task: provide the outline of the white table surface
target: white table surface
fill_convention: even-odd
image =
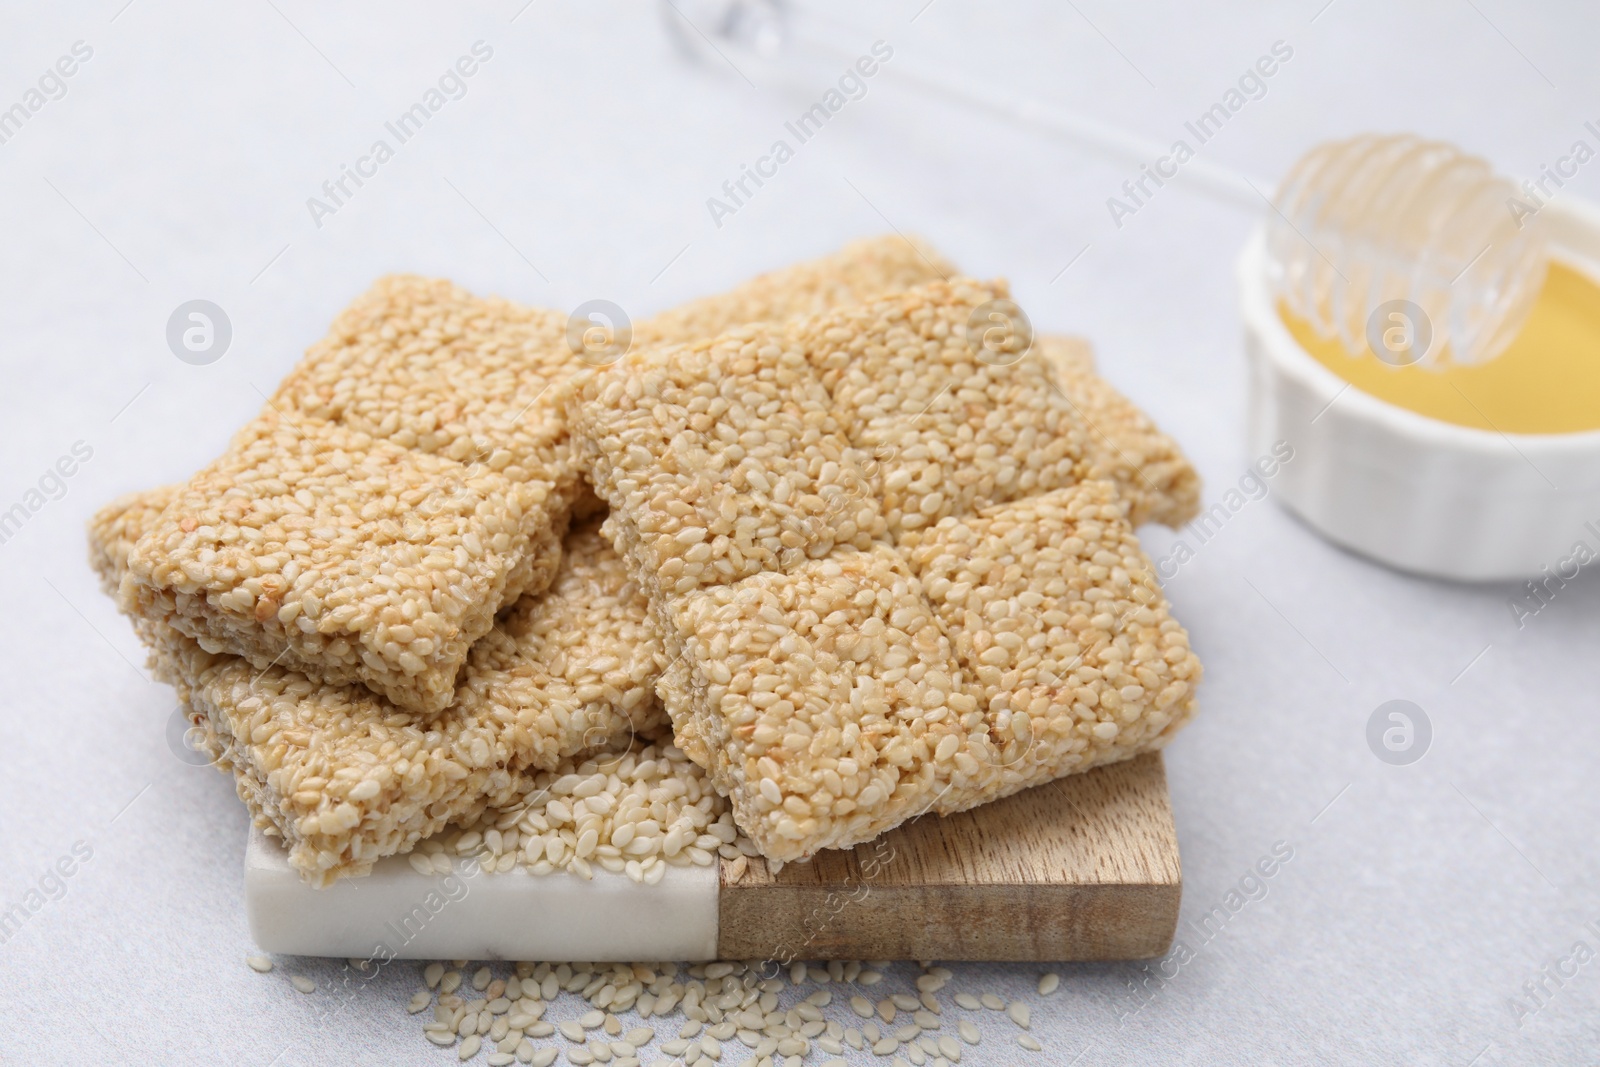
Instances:
[[[17,903],[77,841],[93,855],[0,946],[0,1061],[19,1063],[446,1064],[401,1007],[418,982],[413,965],[396,965],[330,1016],[287,984],[292,971],[331,981],[336,963],[284,960],[271,976],[253,974],[240,900],[246,817],[223,776],[176,761],[164,740],[174,696],[148,680],[137,643],[84,564],[83,521],[112,495],[181,478],[213,455],[345,302],[385,270],[446,274],[472,289],[562,309],[606,297],[639,316],[888,226],[922,234],[974,274],[1006,274],[1039,327],[1089,334],[1109,375],[1185,444],[1215,499],[1244,473],[1243,367],[1231,266],[1256,213],[1172,184],[1117,230],[1104,203],[1135,169],[915,94],[888,76],[897,61],[963,74],[1164,144],[1280,38],[1295,55],[1202,152],[1208,161],[1274,179],[1314,141],[1367,129],[1412,129],[1456,140],[1518,174],[1560,157],[1600,113],[1597,12],[1482,0],[1398,6],[1366,0],[1210,5],[1018,4],[988,15],[964,0],[906,1],[842,10],[853,52],[881,38],[896,48],[888,70],[719,229],[704,203],[829,87],[838,67],[803,63],[781,77],[685,63],[648,3],[371,4],[339,13],[299,0],[218,4],[98,0],[46,12],[11,4],[0,39],[0,107],[7,107],[79,39],[93,56],[0,150],[0,356],[4,363],[0,511],[82,440],[94,454],[0,550],[0,648],[8,691],[0,710],[0,902]],[[1061,991],[1034,1004],[1034,1030],[1051,1052],[1026,1054],[994,1015],[965,1063],[1238,1063],[1579,1064],[1600,1053],[1600,961],[1591,960],[1520,1024],[1509,1001],[1579,939],[1600,952],[1596,766],[1600,582],[1586,573],[1519,630],[1507,605],[1511,586],[1465,587],[1407,577],[1335,550],[1268,500],[1244,507],[1167,587],[1207,667],[1200,718],[1171,747],[1168,762],[1186,875],[1181,937],[1194,952],[1138,1013],[1145,964],[1063,966]],[[494,54],[454,100],[319,229],[304,204],[480,38]],[[179,362],[164,343],[168,314],[197,296],[221,304],[234,325],[231,350],[208,367]],[[1370,712],[1397,697],[1424,707],[1435,735],[1421,762],[1392,767],[1374,757],[1363,736]],[[1195,925],[1281,840],[1294,857],[1209,941]],[[956,966],[961,988],[1030,994],[1038,966]],[[1600,196],[1599,162],[1563,194]],[[1174,535],[1152,529],[1146,545],[1160,556]]]

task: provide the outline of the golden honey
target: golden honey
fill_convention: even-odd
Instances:
[[[1394,366],[1365,351],[1352,357],[1337,338],[1323,338],[1280,303],[1277,311],[1297,343],[1332,372],[1366,393],[1421,415],[1465,427],[1518,434],[1558,434],[1600,429],[1600,285],[1574,267],[1553,260],[1532,311],[1517,337],[1499,356],[1478,365],[1459,366],[1446,362],[1440,370],[1420,365]]]

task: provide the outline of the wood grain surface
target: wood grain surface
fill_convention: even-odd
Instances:
[[[1106,960],[1154,957],[1167,951],[1175,931],[1181,890],[1179,854],[1161,755],[1155,753],[1076,775],[952,817],[925,816],[852,850],[823,852],[806,864],[789,864],[774,876],[758,858],[737,880],[730,879],[730,861],[723,861],[719,909],[719,957],[726,959]]]

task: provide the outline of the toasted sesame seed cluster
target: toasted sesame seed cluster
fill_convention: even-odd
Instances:
[[[1173,618],[1110,482],[1091,482],[943,520],[906,553],[984,711],[983,736],[975,747],[982,773],[943,795],[937,809],[951,813],[1068,774],[1124,759],[1160,745],[1192,716],[1200,666],[1180,625]]]
[[[829,1057],[823,1067],[842,1066],[847,1050],[914,1065],[949,1067],[999,1044],[1044,1051],[1030,1032],[1033,1014],[1025,1000],[949,988],[955,973],[928,960],[914,965],[875,961],[790,962],[786,967],[732,959],[686,965],[657,961],[633,963],[492,963],[474,968],[469,960],[430,962],[419,967],[422,984],[404,1006],[409,1015],[422,1017],[422,1038],[469,1061],[484,1051],[490,1067],[551,1067],[556,1062],[637,1067],[657,1053],[687,1065],[722,1062],[794,1067],[819,1052]],[[1060,975],[1048,971],[1037,980],[1038,996],[1046,999],[1061,987]],[[307,996],[318,992],[316,983],[300,974],[286,980]],[[259,974],[275,970],[271,958],[252,955],[245,963]],[[346,965],[364,973],[375,967],[372,960],[349,960]]]
[[[235,781],[257,824],[286,842],[292,863],[314,884],[364,872],[383,855],[411,851],[417,868],[480,849],[497,865],[590,875],[594,866],[653,883],[672,864],[765,855],[773,865],[865,840],[925,811],[949,812],[1158,745],[1190,716],[1199,669],[1131,531],[1141,521],[1183,522],[1195,511],[1199,482],[1173,442],[1097,375],[1081,342],[1022,335],[992,349],[969,339],[978,310],[1009,299],[1003,285],[967,280],[927,248],[885,237],[765,276],[642,322],[624,362],[587,370],[566,342],[565,319],[413,276],[385,278],[346,311],[218,460],[185,484],[118,499],[90,523],[91,561],[188,707],[201,744]]]
[[[161,620],[210,650],[241,656],[260,669],[276,663],[328,684],[361,683],[410,712],[436,713],[448,706],[472,642],[488,632],[499,607],[549,584],[559,558],[559,537],[578,483],[549,403],[549,388],[583,365],[566,345],[564,316],[470,295],[447,282],[398,275],[383,279],[344,312],[219,458],[195,475],[129,553],[122,595],[130,613]]]
[[[863,551],[848,548],[783,572],[766,572],[739,583],[714,587],[672,603],[672,632],[683,644],[682,657],[664,679],[666,690],[680,683],[688,690],[673,723],[686,751],[708,767],[714,781],[728,783],[735,816],[765,854],[780,861],[800,858],[792,843],[862,841],[925,811],[955,782],[974,787],[981,766],[973,759],[956,760],[981,743],[984,719],[916,578],[896,550],[881,543]]]
[[[485,870],[504,871],[520,866],[540,875],[564,869],[588,880],[596,867],[643,884],[658,884],[669,866],[708,866],[718,857],[741,863],[756,853],[755,845],[738,833],[726,801],[713,790],[703,771],[670,742],[670,732],[666,740],[632,739],[575,755],[528,781],[511,804],[484,810],[480,816],[424,841],[411,855],[410,863],[421,873],[450,873],[455,857],[474,856]]]
[[[658,687],[682,747],[732,800],[735,819],[764,855],[781,862],[859,843],[925,811],[955,812],[1036,783],[1158,746],[1191,714],[1199,666],[1169,614],[1113,484],[1096,479],[1081,414],[1062,392],[1051,364],[1022,350],[986,348],[969,340],[968,324],[1008,295],[1003,287],[955,278],[789,323],[741,326],[714,340],[650,348],[619,370],[579,375],[562,391],[578,464],[611,511],[606,529],[637,575],[672,660]]]
[[[176,686],[218,757],[234,772],[240,794],[263,829],[282,837],[294,865],[315,883],[366,871],[377,858],[405,850],[453,822],[474,818],[487,806],[504,807],[531,790],[537,774],[576,754],[620,743],[665,723],[651,688],[663,662],[660,644],[645,621],[646,606],[611,546],[598,534],[597,519],[578,525],[568,536],[560,571],[546,595],[521,598],[472,649],[452,706],[436,716],[418,716],[359,686],[325,686],[282,666],[259,671],[242,657],[210,652],[166,624],[145,622],[159,676]],[[92,542],[103,547],[136,531],[132,508],[114,515],[108,508],[97,521]],[[98,557],[112,559],[116,550],[99,547]]]

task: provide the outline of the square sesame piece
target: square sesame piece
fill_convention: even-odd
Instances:
[[[854,444],[871,455],[882,486],[882,509],[896,544],[914,544],[923,530],[946,516],[1078,483],[1089,471],[1087,442],[1080,416],[1056,387],[1045,361],[1027,351],[1027,335],[1021,330],[996,352],[973,340],[998,305],[1022,322],[1003,282],[985,283],[957,277],[792,323],[789,342],[802,348],[833,397],[836,413]]]
[[[653,596],[686,594],[710,585],[733,583],[759,573],[785,571],[842,546],[865,548],[885,534],[874,487],[860,469],[864,458],[849,444],[832,413],[832,401],[798,349],[783,344],[779,331],[746,325],[713,340],[647,349],[619,370],[586,375],[574,381],[566,401],[576,452],[597,495],[613,509],[616,544],[633,559],[644,588]]]
[[[957,760],[986,728],[974,697],[916,579],[895,549],[878,544],[865,551],[846,549],[783,573],[762,573],[733,585],[714,586],[674,601],[670,622],[686,668],[680,677],[695,692],[693,733],[701,743],[712,781],[733,803],[735,820],[767,857],[783,861],[803,859],[822,848],[843,848],[866,840],[937,805],[941,792],[981,771],[974,759]]]
[[[405,710],[434,714],[448,705],[472,641],[489,631],[498,608],[549,583],[557,561],[546,555],[559,541],[577,480],[549,388],[583,365],[565,344],[565,316],[473,296],[447,282],[399,275],[382,279],[344,312],[221,456],[193,477],[127,555],[126,609],[165,623],[211,649],[244,657],[259,668],[276,663],[328,684],[363,683]]]
[[[102,507],[92,516],[88,526],[91,566],[100,579],[102,590],[114,599],[117,595],[118,585],[126,571],[127,557],[134,544],[154,523],[179,492],[179,486],[164,486],[153,489],[124,494]]]
[[[329,686],[277,665],[261,672],[240,656],[209,652],[167,624],[134,616],[135,627],[153,650],[157,675],[176,686],[220,765],[233,771],[238,792],[259,826],[285,841],[292,863],[314,884],[366,872],[377,858],[402,851],[445,826],[528,792],[537,774],[580,752],[616,746],[666,724],[652,687],[664,660],[659,641],[645,620],[647,603],[609,543],[599,535],[597,518],[569,532],[558,573],[545,594],[523,596],[473,647],[450,707],[436,716],[417,716],[357,685]],[[124,582],[117,553],[177,490],[173,488],[123,498],[103,509],[90,524],[91,560],[109,586]]]
[[[893,234],[854,241],[835,253],[762,274],[724,293],[694,300],[640,323],[633,336],[635,346],[714,337],[738,326],[758,322],[782,322],[798,316],[819,314],[882,294],[902,291],[960,273],[946,260],[918,239]]]
[[[757,322],[782,322],[802,315],[818,315],[959,275],[958,269],[920,240],[888,235],[853,242],[834,254],[763,274],[724,293],[698,299],[644,321],[633,332],[634,347],[712,337],[737,326]],[[1198,513],[1200,478],[1171,437],[1096,372],[1091,348],[1082,338],[1038,334],[1032,351],[1043,360],[1054,384],[1075,411],[1086,434],[1087,477],[1114,480],[1136,526],[1155,521],[1176,528]],[[880,443],[874,448],[890,456],[897,445]]]
[[[941,799],[940,811],[958,811],[1058,777],[1161,747],[1193,714],[1201,667],[1169,607],[1110,482],[1092,482],[942,520],[906,553],[967,675],[974,679],[990,742],[977,788],[953,788]]]
[[[1053,372],[1056,384],[1080,416],[1087,431],[1090,460],[1088,477],[1113,481],[1135,527],[1154,521],[1175,529],[1194,518],[1199,509],[1200,478],[1175,441],[1156,426],[1155,422],[1096,372],[1092,350],[1086,341],[1072,337],[1042,335],[1036,341],[1037,351]]]

